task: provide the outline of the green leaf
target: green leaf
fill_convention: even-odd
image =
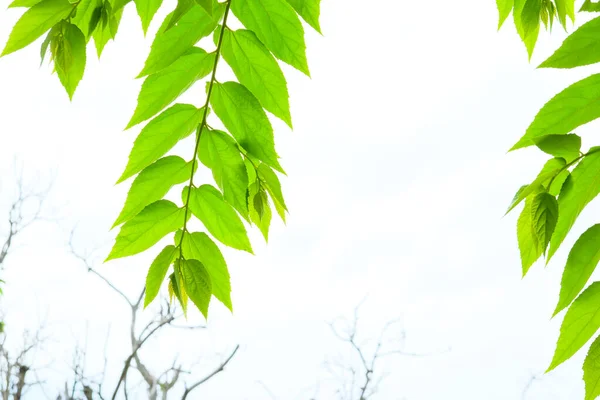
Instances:
[[[211,99],[211,104],[216,114],[240,145],[244,149],[251,155],[255,157],[276,169],[283,172],[275,148],[273,129],[266,114],[258,101],[247,88],[235,82],[227,82],[223,84],[214,84]]]
[[[538,67],[542,68],[572,68],[594,64],[600,62],[600,16],[586,23],[566,38],[561,47],[549,58]]]
[[[86,42],[89,39],[100,21],[102,13],[102,0],[81,0],[77,7],[77,14],[71,19],[71,23],[75,24],[79,28],[86,38]]]
[[[104,48],[109,41],[114,39],[117,33],[123,12],[123,8],[113,9],[108,0],[105,0],[101,16],[101,20],[98,27],[94,31],[92,35],[94,39],[96,49],[98,58],[100,58]]]
[[[513,209],[522,201],[529,196],[540,191],[549,184],[551,180],[559,174],[566,166],[566,161],[561,158],[553,158],[546,163],[536,178],[531,184],[521,187],[513,199],[506,213],[508,214]]]
[[[570,305],[573,300],[577,297],[588,281],[600,260],[600,224],[596,224],[583,233],[574,245],[569,254],[564,272],[562,277],[559,301],[554,314],[555,315]]]
[[[265,109],[272,113],[292,127],[287,86],[285,78],[277,62],[252,31],[243,30],[231,31],[227,28],[224,33],[221,51],[223,57],[230,66],[238,79],[259,101]]]
[[[41,36],[62,20],[67,18],[75,6],[67,0],[43,0],[26,11],[16,23],[11,32],[7,42],[0,56],[6,55],[21,49],[32,43]]]
[[[570,134],[566,135],[553,135],[545,136],[535,142],[538,148],[546,153],[556,157],[564,158],[567,162],[571,162],[580,156],[581,142],[581,138],[575,134]]]
[[[296,12],[285,0],[236,0],[231,3],[231,10],[247,29],[253,31],[260,40],[276,57],[310,76],[306,56],[306,46],[304,40],[304,30]]]
[[[186,52],[202,38],[212,33],[215,29],[219,21],[224,10],[224,5],[220,4],[212,16],[208,15],[204,9],[197,5],[193,5],[188,12],[183,15],[177,24],[167,30],[172,13],[167,16],[163,22],[152,44],[150,52],[143,69],[139,75],[141,77],[158,72],[170,65]]]
[[[523,277],[525,276],[532,265],[539,259],[543,252],[542,248],[537,241],[537,236],[533,235],[532,224],[532,198],[528,198],[525,202],[525,206],[520,215],[517,225],[517,236],[520,253]]]
[[[147,274],[144,307],[147,307],[157,296],[171,264],[174,260],[177,253],[177,247],[170,245],[164,248],[158,255],[152,263]]]
[[[585,0],[585,1],[580,10],[580,12],[600,12],[600,2],[593,2],[590,0]]]
[[[171,300],[174,294],[182,307],[184,314],[186,314],[187,304],[187,298],[184,299],[184,296],[182,296],[182,290],[180,290],[180,285],[178,282],[178,277],[176,273],[172,273],[169,278],[169,293]]]
[[[136,174],[161,157],[171,149],[177,142],[191,134],[198,126],[201,121],[203,114],[203,110],[187,104],[175,104],[148,123],[142,130],[140,134],[135,141],[131,152],[129,156],[129,160],[124,172],[117,183],[121,182]]]
[[[548,262],[558,249],[572,227],[579,215],[588,203],[594,199],[600,192],[600,152],[594,152],[583,159],[572,172],[570,178],[565,183],[559,197],[559,219],[553,236],[550,245],[548,257]]]
[[[61,24],[60,32],[52,37],[50,46],[52,53],[55,69],[61,83],[67,92],[71,100],[76,89],[84,74],[86,62],[86,40],[84,35],[76,25],[65,22]]]
[[[149,205],[136,216],[122,226],[115,243],[106,261],[113,259],[134,255],[146,250],[154,245],[169,233],[181,228],[184,224],[185,210],[179,208],[172,202],[165,200],[160,200]]]
[[[600,282],[595,282],[586,289],[573,303],[566,314],[561,327],[560,334],[554,356],[550,366],[546,372],[550,371],[576,354],[579,349],[584,346],[600,327]]]
[[[176,8],[168,19],[168,23],[165,29],[167,31],[177,24],[180,20],[195,4],[195,0],[178,0]]]
[[[557,95],[547,103],[544,106],[538,113],[534,120],[527,130],[525,134],[513,147],[510,151],[533,145],[543,136],[554,135],[564,135],[572,132],[577,128],[600,117],[600,74],[594,74],[570,86]]]
[[[212,15],[214,10],[213,1],[211,0],[195,0],[197,4],[201,6],[207,13],[208,15]]]
[[[184,274],[183,269],[183,265],[182,260],[176,259],[174,263],[174,272],[178,290],[179,294],[178,298],[182,307],[184,315],[187,319],[187,311],[188,297]]]
[[[542,7],[542,0],[526,0],[521,13],[521,22],[523,29],[523,35],[526,40],[530,35],[539,33],[540,23],[540,15]]]
[[[162,4],[162,0],[134,0],[139,17],[140,17],[144,34],[146,34],[149,26],[154,16]]]
[[[321,33],[321,28],[319,23],[320,9],[320,4],[321,0],[286,0],[302,18],[312,27],[318,32]],[[501,2],[508,3],[509,1],[512,9],[512,0],[496,0],[500,3]]]
[[[591,346],[583,365],[584,379],[586,389],[585,400],[596,400],[600,394],[600,337],[598,337]]]
[[[532,220],[532,231],[535,237],[535,240],[541,248],[543,253],[545,252],[554,231],[558,218],[558,204],[556,198],[547,192],[543,192],[538,194],[533,198],[531,206]]]
[[[213,175],[218,186],[222,189],[225,200],[235,208],[244,218],[248,218],[247,192],[248,184],[248,178],[245,165],[239,150],[236,145],[235,141],[228,135],[220,131],[204,129],[200,137],[199,150],[199,157],[201,162],[213,171]]]
[[[48,33],[41,46],[40,51],[40,55],[41,59],[40,66],[42,65],[46,55],[48,51],[48,48],[52,40],[56,34],[57,33],[57,29],[53,28]]]
[[[564,184],[566,181],[570,176],[570,172],[566,169],[556,175],[549,188],[548,186],[548,192],[554,196],[558,196],[560,193]]]
[[[285,214],[287,209],[281,188],[281,185],[279,179],[274,171],[265,164],[261,164],[258,168],[259,175],[263,182],[263,184],[271,197],[278,213],[282,220],[285,222]]]
[[[186,233],[183,238],[182,245],[183,254],[186,259],[193,259],[198,260],[202,263],[209,273],[212,284],[212,292],[216,298],[220,301],[232,312],[230,275],[224,258],[218,247],[205,233],[196,232],[194,233]],[[181,236],[181,230],[177,234]]]
[[[182,56],[169,66],[157,73],[150,75],[145,79],[138,97],[137,107],[131,119],[126,128],[127,129],[154,116],[164,108],[170,104],[191,87],[196,81],[205,77],[211,72],[214,65],[214,53],[209,54],[197,47],[193,47]]]
[[[146,168],[137,176],[133,183],[129,192],[123,209],[113,225],[113,228],[131,219],[141,211],[148,205],[163,198],[174,185],[182,183],[190,179],[193,162],[187,163],[182,158],[175,156],[168,156],[157,161]]]
[[[208,316],[208,309],[212,293],[212,287],[211,278],[208,272],[201,262],[197,260],[189,259],[191,260],[183,260],[181,267],[181,270],[187,294],[192,301],[207,319]]]
[[[34,6],[42,1],[43,0],[15,0],[7,7],[9,8],[13,8],[24,7],[29,8]]]
[[[498,10],[499,14],[499,18],[498,29],[500,29],[510,14],[513,8],[514,2],[514,0],[496,0]],[[287,0],[290,1],[292,0]]]
[[[250,218],[259,228],[266,242],[268,242],[268,237],[269,229],[272,218],[272,213],[267,196],[264,190],[255,183],[250,186],[249,192]]]
[[[189,207],[192,212],[204,225],[209,232],[219,241],[228,246],[236,249],[246,251],[252,254],[252,249],[244,225],[235,211],[232,206],[225,202],[220,192],[210,185],[203,185],[198,188],[191,188]],[[184,202],[188,195],[187,192],[190,189],[186,187],[183,194]]]
[[[555,0],[557,11],[558,16],[560,21],[562,25],[566,30],[566,17],[569,16],[573,23],[575,16],[575,0]]]
[[[529,59],[531,59],[539,33],[539,23],[533,26],[533,30],[530,26],[527,33],[527,34],[522,22],[522,15],[526,1],[527,0],[514,0],[513,17],[517,31],[523,42],[524,43],[528,53]]]

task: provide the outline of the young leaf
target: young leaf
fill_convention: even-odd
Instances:
[[[528,54],[530,60],[539,34],[539,22],[530,27],[526,32],[523,22],[522,16],[524,8],[527,0],[514,0],[513,17],[516,28],[518,33],[526,47]]]
[[[162,0],[134,0],[138,14],[141,20],[143,31],[145,35],[149,26],[154,16],[162,4]]]
[[[557,175],[556,176],[549,187],[547,188],[548,192],[554,196],[558,196],[560,193],[564,184],[569,177],[570,177],[570,172],[567,170],[569,169],[565,169]]]
[[[600,152],[594,152],[583,159],[571,173],[571,178],[566,181],[561,191],[558,202],[559,204],[559,216],[556,228],[551,240],[548,256],[548,262],[564,240],[579,215],[588,203],[594,199],[600,192]]]
[[[310,76],[306,56],[306,46],[304,40],[304,31],[298,16],[291,6],[284,0],[236,0],[231,3],[231,9],[236,17],[243,23],[246,28],[254,32],[261,42],[278,58],[296,68],[307,75]]]
[[[148,205],[164,197],[173,185],[182,183],[189,179],[192,171],[192,162],[187,163],[181,158],[177,156],[169,156],[158,160],[140,172],[134,181],[129,192],[123,209],[113,225],[113,228],[118,225],[131,219],[141,211]]]
[[[193,85],[196,81],[207,76],[214,66],[214,54],[209,54],[197,47],[193,47],[169,66],[157,73],[150,75],[145,79],[138,97],[137,107],[131,119],[126,128],[127,129],[154,116],[164,108],[170,104]]]
[[[576,354],[579,349],[584,346],[600,327],[600,282],[596,282],[591,285],[576,299],[568,310],[562,324],[558,341],[554,356],[550,366],[546,372],[550,371]]]
[[[179,208],[172,202],[165,200],[160,200],[151,204],[142,210],[139,214],[123,225],[117,237],[114,245],[106,261],[113,259],[134,255],[146,250],[154,245],[169,233],[175,231],[183,226],[184,222],[185,210]]]
[[[97,26],[101,18],[102,10],[102,0],[82,0],[78,3],[76,17],[71,18],[71,22],[79,28],[86,38],[86,42],[90,37]]]
[[[542,7],[542,0],[525,0],[525,3],[521,12],[521,23],[523,28],[523,32],[524,38],[528,38],[531,34],[539,32],[540,24],[540,15]]]
[[[201,162],[213,171],[213,175],[218,186],[222,189],[225,200],[233,206],[244,218],[248,218],[247,192],[248,184],[248,178],[245,165],[241,155],[233,139],[222,131],[204,129],[200,137],[199,157]]]
[[[534,235],[532,231],[532,209],[531,207],[532,199],[530,198],[525,201],[525,206],[519,217],[517,225],[517,236],[520,253],[523,277],[525,276],[532,265],[539,259],[543,252],[542,248],[537,241],[537,236]]]
[[[590,0],[585,0],[585,1],[580,10],[580,12],[600,12],[600,2],[593,2]]]
[[[182,295],[178,281],[178,277],[175,272],[170,275],[169,280],[169,291],[170,299],[172,299],[173,295],[176,297],[182,307],[184,314],[186,314],[187,308],[187,302]]]
[[[105,0],[104,2],[100,25],[94,31],[92,35],[94,40],[98,58],[100,57],[106,44],[116,36],[123,12],[123,8],[112,8],[109,1]]]
[[[258,226],[266,242],[268,242],[269,229],[272,218],[272,213],[267,196],[264,190],[255,183],[249,187],[249,195],[250,217],[253,222]]]
[[[584,379],[586,391],[585,400],[596,400],[600,395],[600,337],[598,337],[591,346],[583,365]]]
[[[34,6],[42,1],[43,0],[15,0],[7,7],[9,8],[13,8],[24,7],[29,8]]]
[[[546,192],[538,193],[533,199],[531,205],[532,231],[536,241],[543,252],[545,252],[554,231],[558,218],[558,204],[555,197]]]
[[[182,17],[194,6],[196,0],[177,0],[177,6],[168,19],[168,23],[166,26],[165,31],[167,31],[177,24]]]
[[[155,299],[165,278],[171,264],[174,260],[177,253],[177,249],[174,245],[169,245],[162,250],[150,266],[146,280],[146,287],[144,305],[146,307]]]
[[[522,138],[512,148],[510,151],[529,146],[534,145],[536,141],[544,136],[553,135],[564,135],[570,133],[577,128],[600,117],[600,109],[597,105],[600,100],[600,74],[594,74],[568,87],[557,95],[542,107]]]
[[[229,65],[240,82],[257,98],[264,108],[285,122],[292,128],[287,86],[285,78],[277,62],[252,31],[243,30],[231,31],[227,28],[224,33],[221,51],[222,56]]]
[[[224,244],[235,249],[247,251],[252,254],[252,249],[247,234],[246,229],[232,206],[225,202],[220,192],[210,185],[203,185],[198,188],[191,188],[189,207],[192,212],[204,225],[209,232],[218,240]],[[186,200],[189,188],[185,187],[183,197]]]
[[[587,230],[577,241],[574,245],[569,254],[566,266],[562,277],[559,301],[554,314],[555,315],[570,305],[573,300],[577,297],[588,281],[600,260],[600,224],[596,224]]]
[[[279,179],[276,174],[266,164],[261,164],[258,168],[258,172],[260,177],[263,181],[263,185],[265,185],[268,192],[272,199],[276,209],[281,218],[285,223],[285,214],[287,209],[281,188],[281,185]]]
[[[564,158],[566,162],[570,162],[576,159],[580,155],[581,143],[581,138],[575,134],[570,134],[566,135],[551,135],[542,137],[541,139],[536,141],[537,147],[544,152],[553,156]]]
[[[247,88],[235,82],[227,82],[223,84],[214,84],[211,99],[211,104],[216,114],[237,141],[248,153],[276,169],[283,172],[278,160],[278,156],[275,150],[274,136],[272,127],[264,111],[259,102]]]
[[[76,89],[84,74],[86,62],[86,40],[84,35],[76,25],[64,22],[60,29],[60,33],[54,36],[51,40],[51,48],[55,69],[60,81],[67,92],[71,100]]]
[[[232,312],[230,275],[224,258],[218,247],[205,233],[196,232],[194,233],[186,233],[183,238],[182,247],[183,253],[185,258],[199,260],[204,266],[209,273],[212,286],[212,292],[216,298],[220,301]]]
[[[177,284],[176,286],[179,293],[178,299],[179,299],[185,317],[187,318],[187,312],[188,296],[185,281],[183,269],[183,263],[177,258],[174,263],[174,271],[175,279]],[[185,262],[185,260],[182,261]]]
[[[197,4],[201,6],[206,11],[208,15],[212,15],[214,10],[213,1],[211,0],[195,0]]]
[[[529,196],[543,190],[544,187],[548,185],[550,181],[562,171],[566,166],[566,161],[562,158],[553,158],[546,163],[536,178],[530,185],[522,186],[516,194],[507,211],[507,214],[522,201]]]
[[[318,32],[321,33],[321,30],[319,22],[320,10],[320,4],[321,0],[286,0],[302,18],[312,27]],[[506,8],[506,4],[510,3],[510,8],[512,8],[512,0],[497,0],[500,9],[500,3],[507,3],[501,5]],[[509,12],[510,14],[510,9],[508,9],[507,17]]]
[[[188,136],[196,129],[202,118],[202,109],[198,109],[192,105],[182,104],[175,104],[148,123],[142,130],[140,134],[135,141],[126,167],[124,172],[117,183],[121,182],[136,174],[161,157],[175,145],[179,141]]]
[[[224,10],[224,5],[220,4],[216,9],[212,16],[208,15],[204,9],[197,5],[193,5],[188,12],[183,15],[176,25],[167,30],[172,13],[167,16],[163,22],[152,44],[150,52],[143,69],[139,75],[141,77],[155,73],[170,65],[181,56],[184,54],[203,37],[207,36],[214,31]]]
[[[67,0],[43,0],[26,11],[16,23],[0,56],[6,55],[21,49],[25,47],[33,42],[53,27],[53,26],[69,16],[75,6]]]
[[[183,260],[181,267],[181,270],[187,294],[192,301],[198,308],[207,319],[208,314],[208,309],[212,293],[211,277],[201,262],[193,259]]]
[[[557,11],[558,16],[562,25],[566,30],[566,19],[567,15],[573,22],[575,18],[575,0],[555,0]]]
[[[590,21],[583,25],[570,35],[566,39],[560,48],[549,58],[538,67],[543,68],[572,68],[594,64],[600,62],[600,16]]]

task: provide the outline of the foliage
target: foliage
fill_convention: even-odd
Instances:
[[[581,150],[581,138],[572,131],[600,117],[600,74],[592,74],[563,90],[543,106],[522,137],[510,150],[534,146],[553,157],[544,166],[535,180],[519,189],[510,206],[509,211],[524,201],[525,205],[518,219],[517,231],[523,274],[544,254],[547,263],[559,249],[584,209],[600,192],[600,147],[592,147],[587,150]],[[566,310],[554,356],[548,371],[552,370],[569,359],[590,341],[600,328],[600,281],[586,286],[600,259],[600,225],[593,225],[578,238],[569,253],[561,284],[559,299],[554,315]],[[541,25],[551,29],[555,17],[566,30],[568,19],[575,21],[575,0],[497,0],[501,26],[512,10],[516,28],[531,58]],[[559,49],[541,64],[539,68],[572,68],[600,63],[600,17],[596,16],[569,35]],[[596,338],[582,367],[586,390],[585,400],[597,399],[600,394],[600,338]],[[600,3],[585,0],[578,12],[600,12]]]
[[[135,177],[123,208],[113,226],[122,226],[107,260],[135,255],[151,248],[175,231],[175,242],[159,252],[148,273],[145,306],[156,296],[166,277],[170,291],[186,310],[188,298],[207,316],[209,301],[213,295],[231,310],[229,273],[224,259],[214,239],[229,247],[253,253],[245,224],[256,225],[267,240],[272,214],[271,203],[284,222],[287,210],[277,172],[284,173],[275,148],[274,134],[267,111],[292,127],[287,84],[278,59],[309,76],[302,18],[319,33],[319,0],[178,0],[176,7],[164,20],[159,28],[139,77],[144,79],[135,109],[126,129],[149,120],[136,139],[126,167],[118,182]],[[2,52],[3,56],[24,48],[46,34],[41,46],[42,63],[48,51],[58,77],[71,99],[84,74],[87,44],[93,39],[99,57],[108,42],[117,34],[124,8],[129,6],[130,0],[14,0],[9,6],[28,8],[15,25]],[[133,0],[145,34],[163,0]],[[178,97],[204,78],[206,86],[206,96],[201,106],[177,103]],[[191,159],[166,154],[180,141],[194,133],[195,139]],[[240,82],[221,82],[217,80],[217,68],[222,57]],[[216,187],[207,182],[200,185],[194,180],[200,163],[211,171]],[[173,188],[184,183],[181,203],[177,204],[164,198]],[[193,217],[202,222],[208,233],[188,231],[188,221]],[[214,129],[209,122],[213,112],[228,131]],[[196,44],[212,35],[214,50],[205,50]],[[227,22],[236,17],[245,28],[233,30]]]

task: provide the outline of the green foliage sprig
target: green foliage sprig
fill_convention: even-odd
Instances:
[[[308,76],[309,70],[306,55],[302,18],[319,33],[320,0],[178,0],[176,7],[162,22],[139,77],[144,79],[133,116],[127,125],[127,129],[149,120],[136,139],[119,183],[134,177],[124,206],[113,227],[122,226],[107,260],[131,256],[148,250],[168,235],[174,233],[174,243],[163,248],[152,262],[147,275],[145,305],[152,303],[166,278],[170,295],[178,300],[185,311],[190,299],[206,318],[212,295],[232,311],[230,278],[226,262],[215,240],[235,249],[253,253],[245,224],[256,224],[267,241],[273,206],[284,223],[287,210],[278,174],[284,172],[275,149],[274,133],[267,111],[292,127],[287,85],[278,60],[285,62]],[[50,48],[50,59],[62,84],[71,99],[84,74],[87,44],[93,39],[99,58],[107,43],[116,36],[124,9],[131,0],[14,0],[10,7],[28,7],[16,23],[1,56],[23,49],[46,33],[41,49],[42,62]],[[134,0],[145,34],[163,0]],[[206,85],[206,96],[201,107],[176,102],[179,96],[203,79]],[[166,155],[177,143],[193,133],[195,138],[192,158],[187,160],[176,155]],[[223,60],[229,65],[238,81],[220,82],[217,78],[218,67]],[[201,164],[211,171],[215,186],[209,183],[197,184],[194,179]],[[181,206],[164,198],[172,188],[183,184]],[[189,232],[188,221],[192,218],[200,220],[207,232]],[[197,46],[202,39],[213,35],[214,51],[209,51]],[[228,131],[215,130],[208,122],[214,113]],[[235,17],[245,28],[233,30],[227,22]]]
[[[600,193],[600,147],[593,147],[583,152],[581,138],[572,131],[600,117],[600,74],[593,74],[563,90],[543,106],[522,137],[510,150],[534,146],[553,157],[546,163],[533,181],[519,189],[507,211],[513,210],[520,202],[526,203],[518,219],[517,232],[523,275],[544,254],[547,264],[560,247],[581,213]],[[591,340],[600,327],[600,282],[595,282],[586,287],[600,259],[600,224],[596,224],[582,234],[570,250],[563,274],[559,296],[554,316],[566,309],[556,349],[548,371],[557,367],[569,359]],[[551,28],[554,18],[558,18],[563,27],[567,29],[567,18],[574,22],[576,5],[574,0],[497,0],[501,26],[512,10],[516,28],[531,58],[542,23]],[[568,36],[560,48],[538,67],[542,68],[572,68],[600,63],[600,17],[596,17],[583,25]],[[593,342],[583,365],[583,374],[586,390],[585,400],[594,400],[600,395],[600,337]],[[580,12],[600,12],[600,3],[587,0],[581,5]]]

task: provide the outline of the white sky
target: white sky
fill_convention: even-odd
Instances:
[[[257,381],[263,381],[279,399],[307,398],[306,388],[327,377],[322,361],[340,351],[325,322],[349,312],[366,294],[370,295],[363,310],[365,333],[376,333],[385,321],[401,316],[408,334],[407,351],[441,353],[424,358],[398,358],[383,366],[390,375],[381,388],[379,399],[431,400],[435,399],[494,400],[518,399],[531,376],[545,370],[552,356],[561,318],[549,321],[557,298],[565,250],[592,221],[598,205],[585,212],[559,255],[546,270],[540,264],[522,281],[514,228],[517,214],[501,218],[515,190],[536,175],[545,157],[532,149],[506,154],[545,101],[590,70],[568,71],[534,70],[566,35],[557,27],[552,38],[544,36],[530,65],[511,24],[496,33],[496,8],[493,0],[407,2],[393,1],[323,0],[321,20],[324,38],[310,31],[307,36],[311,81],[287,67],[295,131],[275,121],[277,147],[289,176],[283,182],[291,214],[287,226],[275,222],[268,247],[256,233],[253,237],[256,256],[225,252],[232,276],[234,316],[214,302],[208,331],[167,335],[154,344],[154,363],[170,362],[172,354],[181,353],[182,359],[206,359],[205,368],[210,370],[216,352],[224,353],[238,343],[243,347],[226,372],[199,390],[193,398],[269,399]],[[109,249],[113,234],[108,231],[124,199],[129,183],[114,187],[139,128],[122,132],[133,110],[141,81],[134,80],[160,21],[155,20],[148,38],[143,39],[134,7],[129,6],[116,41],[108,45],[99,64],[90,47],[88,68],[72,104],[47,66],[40,69],[38,45],[0,60],[0,205],[5,205],[10,194],[13,157],[20,159],[29,174],[57,175],[50,202],[60,208],[60,224],[41,223],[21,237],[3,275],[8,282],[2,302],[11,328],[34,327],[47,315],[48,329],[58,340],[47,347],[58,369],[70,361],[73,338],[83,339],[87,320],[91,332],[88,343],[100,356],[107,325],[112,323],[110,355],[116,356],[115,375],[128,346],[122,335],[130,316],[119,300],[67,253],[66,243],[71,227],[77,222],[77,244],[83,249],[101,248],[98,263]],[[583,399],[582,353],[533,385],[527,400]],[[146,274],[153,253],[96,266],[134,296]],[[0,11],[0,41],[4,41],[20,11]],[[201,104],[204,87],[197,85],[184,100]],[[190,143],[176,148],[179,155],[191,157]],[[160,16],[172,8],[174,1],[166,1]]]

